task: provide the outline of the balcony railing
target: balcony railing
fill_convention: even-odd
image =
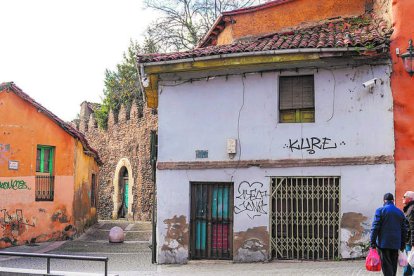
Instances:
[[[38,201],[53,201],[54,199],[54,176],[48,176],[38,175],[37,174],[36,179],[35,188],[36,186],[35,195],[35,200]]]

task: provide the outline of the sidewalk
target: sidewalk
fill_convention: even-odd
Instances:
[[[316,262],[312,261],[274,261],[266,263],[261,263],[235,264],[231,262],[209,261],[191,261],[189,264],[180,266],[176,265],[158,265],[156,273],[144,272],[134,275],[221,275],[229,276],[232,275],[275,275],[298,276],[306,275],[307,276],[315,276],[319,275],[328,276],[342,276],[365,275],[378,276],[383,274],[380,272],[369,272],[365,270],[365,260],[359,260],[357,261]],[[135,274],[123,273],[119,272],[120,275],[131,276]],[[402,275],[401,268],[396,275]]]
[[[71,241],[42,243],[35,246],[20,246],[1,250],[16,252],[63,254],[74,255],[99,256],[109,257],[109,273],[124,276],[147,275],[210,275],[214,276],[223,275],[227,276],[234,275],[280,275],[295,276],[303,275],[316,276],[320,275],[327,276],[382,275],[381,271],[377,273],[365,271],[365,260],[335,261],[330,262],[312,261],[273,261],[266,263],[234,263],[230,261],[191,261],[185,265],[155,265],[151,263],[151,251],[148,246],[151,226],[147,223],[120,221],[100,221],[78,239]],[[51,266],[53,271],[79,271],[85,273],[102,273],[103,269],[102,264],[79,261],[51,260]],[[0,257],[0,271],[6,267],[17,269],[29,269],[42,270],[46,269],[46,261],[41,259],[10,257]],[[112,244],[107,241],[109,229],[116,225],[126,230],[126,243]],[[403,275],[400,267],[397,275]]]

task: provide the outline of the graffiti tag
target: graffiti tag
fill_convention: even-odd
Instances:
[[[25,231],[26,226],[35,227],[35,223],[29,223],[29,220],[24,218],[22,209],[16,209],[15,214],[9,214],[9,213],[6,209],[2,209],[0,212],[2,215],[2,217],[0,217],[0,228],[4,229],[5,233],[3,234],[6,236],[13,235],[15,231],[16,233],[20,234]]]
[[[27,185],[25,181],[21,180],[12,180],[9,182],[1,182],[0,180],[0,191],[1,189],[6,190],[23,190],[25,189],[30,190],[30,189]]]
[[[244,181],[239,184],[238,191],[238,195],[236,198],[241,202],[235,205],[235,213],[237,214],[245,212],[250,219],[254,219],[256,217],[263,215],[267,215],[267,208],[268,204],[266,203],[266,199],[268,195],[267,190],[263,188],[263,183],[259,182],[255,182],[251,183]]]
[[[325,137],[321,138],[315,137],[310,137],[312,138],[290,139],[289,140],[288,144],[285,144],[284,148],[288,148],[292,152],[296,150],[305,150],[310,154],[315,154],[317,150],[325,150],[336,149],[338,146],[336,142],[332,141],[332,139]],[[345,145],[345,142],[342,141],[339,145]]]

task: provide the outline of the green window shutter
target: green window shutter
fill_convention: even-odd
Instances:
[[[50,175],[53,175],[53,169],[54,151],[54,147],[48,146],[37,146],[36,167],[36,172],[45,173],[50,173]]]
[[[50,148],[49,155],[49,172],[51,176],[53,173],[53,168],[54,152],[54,148]]]
[[[44,170],[44,148],[39,149],[41,150],[40,159],[40,172],[42,172],[43,174]]]

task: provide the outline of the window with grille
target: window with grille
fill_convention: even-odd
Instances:
[[[53,146],[49,146],[37,145],[36,164],[36,172],[35,195],[35,201],[54,201],[54,177],[53,173],[54,163],[54,153],[55,149]]]
[[[96,201],[96,175],[94,174],[92,174],[91,185],[91,207],[95,207],[97,206]]]
[[[310,123],[315,122],[314,86],[314,75],[307,75],[305,76],[284,76],[279,78],[279,123]]]

